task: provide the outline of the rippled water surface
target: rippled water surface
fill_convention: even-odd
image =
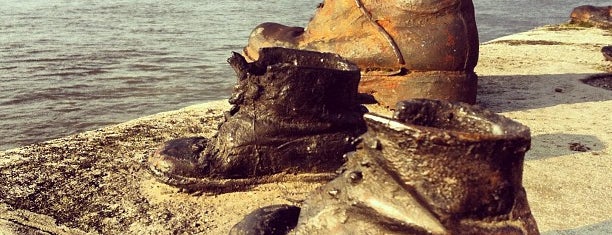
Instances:
[[[235,80],[234,73],[225,61],[232,51],[240,51],[253,27],[262,22],[269,21],[304,27],[320,0],[297,1],[291,0],[230,0],[218,1],[196,0],[110,0],[101,1],[81,0],[0,0],[0,133],[0,150],[80,132],[159,112],[177,109],[188,105],[227,97]],[[500,36],[530,29],[536,26],[566,22],[571,8],[582,4],[605,5],[610,1],[516,0],[512,1],[475,1],[481,41],[486,41]]]

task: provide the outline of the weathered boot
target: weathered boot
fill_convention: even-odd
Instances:
[[[537,224],[531,214],[522,183],[523,156],[530,146],[530,133],[528,128],[511,120],[474,106],[427,100],[415,100],[399,103],[393,120],[371,114],[365,114],[368,130],[362,137],[360,148],[351,155],[340,176],[327,184],[308,197],[302,206],[296,228],[290,234],[538,234]],[[233,229],[234,234],[252,234],[250,228],[261,217],[253,214],[248,216]]]
[[[238,74],[238,82],[229,101],[234,106],[226,115],[226,120],[220,126],[217,134],[214,139],[194,138],[186,138],[169,141],[149,159],[150,170],[163,182],[186,189],[217,192],[234,190],[253,184],[275,181],[288,180],[292,177],[299,179],[330,179],[334,171],[344,163],[343,154],[354,149],[353,138],[365,132],[365,125],[362,116],[367,110],[356,101],[359,78],[359,70],[355,65],[334,54],[305,51],[281,48],[265,48],[260,51],[260,59],[250,64],[240,55],[235,53],[228,61]]]
[[[257,52],[259,48],[276,46],[336,53],[358,65],[362,71],[360,92],[373,94],[380,104],[389,106],[408,98],[428,98],[475,103],[476,98],[477,78],[473,70],[477,63],[479,42],[472,0],[434,0],[430,1],[402,0],[379,1],[375,0],[325,0],[320,6],[314,16],[305,29],[300,27],[290,27],[274,23],[264,23],[256,27],[252,33],[243,54],[254,61],[260,56]]]

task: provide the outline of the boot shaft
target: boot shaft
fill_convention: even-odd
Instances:
[[[365,151],[392,176],[407,187],[414,188],[432,208],[434,212],[442,217],[472,217],[479,218],[507,214],[514,206],[516,194],[522,190],[522,169],[525,152],[530,148],[530,134],[528,128],[513,121],[477,107],[430,100],[417,100],[400,103],[393,120],[366,114],[366,121],[369,131],[364,135]]]
[[[244,116],[261,117],[268,116],[277,120],[297,121],[304,120],[327,120],[332,122],[336,119],[342,119],[348,114],[358,113],[363,108],[357,102],[357,89],[360,78],[359,68],[350,62],[334,54],[281,48],[262,48],[260,52],[260,58],[252,63],[247,63],[241,55],[236,53],[228,60],[239,76],[230,102],[236,106]]]

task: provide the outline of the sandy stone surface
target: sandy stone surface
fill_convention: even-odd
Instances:
[[[524,184],[527,191],[531,208],[541,231],[545,234],[612,234],[612,105],[612,91],[583,84],[581,80],[593,75],[612,72],[612,62],[604,60],[600,51],[602,46],[612,44],[612,32],[593,28],[566,27],[546,27],[497,39],[483,45],[477,73],[481,75],[479,98],[480,104],[531,127],[532,136],[532,150],[528,152],[524,169]],[[612,78],[608,78],[608,83],[612,83]]]
[[[295,204],[304,198],[318,184],[294,182],[268,184],[256,186],[246,191],[216,195],[191,195],[155,181],[143,166],[146,156],[165,140],[185,136],[212,136],[228,105],[226,101],[215,101],[146,117],[113,126],[11,150],[0,152],[0,234],[227,234],[230,227],[251,211],[262,206],[281,203]],[[480,76],[478,104],[516,120],[530,127],[532,132],[532,149],[528,152],[524,170],[524,183],[532,211],[543,234],[612,234],[612,91],[583,84],[581,80],[595,74],[612,73],[612,62],[604,61],[600,51],[601,47],[612,43],[612,31],[593,28],[580,28],[569,26],[549,26],[497,39],[482,45],[477,72]],[[381,111],[373,107],[371,111]]]

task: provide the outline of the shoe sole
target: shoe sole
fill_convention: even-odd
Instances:
[[[149,165],[148,169],[155,178],[161,182],[175,187],[179,187],[182,191],[190,193],[200,192],[204,194],[216,194],[246,190],[256,185],[262,184],[284,182],[320,182],[322,183],[327,182],[337,177],[337,173],[304,173],[294,174],[285,172],[262,176],[258,176],[249,178],[227,179],[207,178],[194,178],[175,175],[170,176]]]

